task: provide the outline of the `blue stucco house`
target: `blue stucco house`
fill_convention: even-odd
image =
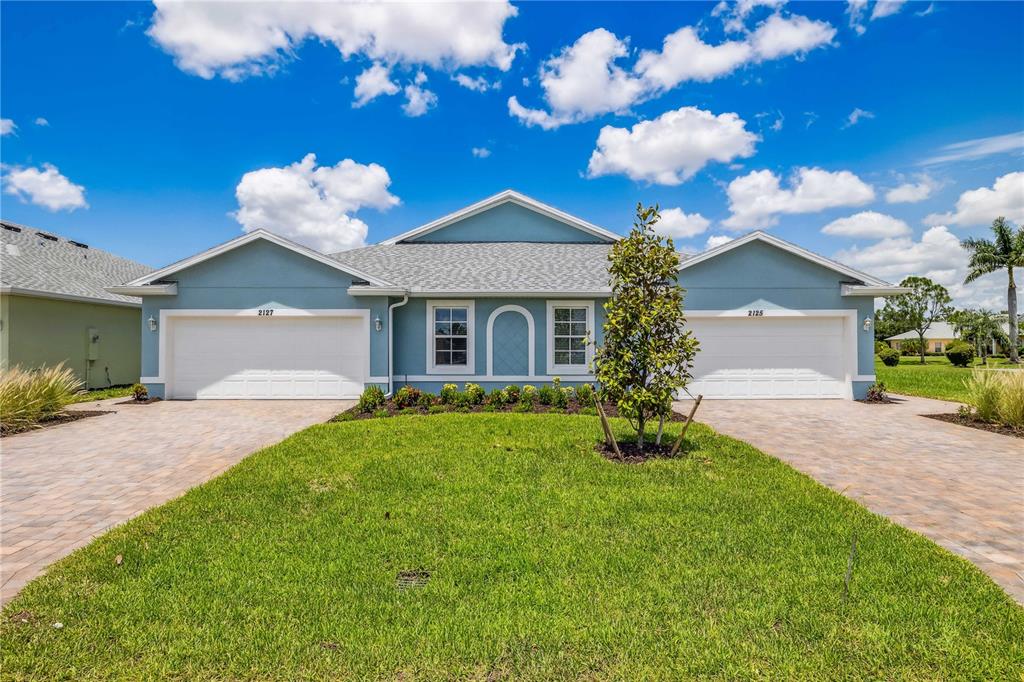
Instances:
[[[352,398],[372,383],[391,390],[407,383],[436,392],[444,383],[474,381],[488,389],[514,383],[546,383],[559,376],[565,384],[594,381],[590,361],[602,339],[603,303],[608,299],[607,256],[618,235],[513,191],[506,191],[379,244],[335,254],[322,254],[260,229],[110,290],[142,299],[142,379],[152,395],[173,398]],[[710,398],[859,398],[873,381],[873,299],[902,291],[885,282],[762,232],[756,232],[682,261],[678,278],[685,289],[688,320],[701,345],[690,390]]]

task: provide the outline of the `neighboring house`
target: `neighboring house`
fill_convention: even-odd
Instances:
[[[944,353],[948,345],[959,337],[950,323],[943,321],[933,322],[925,334],[926,352]],[[900,350],[902,343],[908,340],[916,342],[920,339],[916,331],[908,331],[885,339],[893,349]],[[992,338],[988,353],[994,355],[1006,351],[998,340]],[[1009,335],[1009,326],[1007,321],[1001,324],[1004,335]],[[1024,330],[1020,334],[1024,340]]]
[[[34,368],[66,363],[89,388],[134,383],[140,376],[141,299],[108,292],[105,287],[150,273],[152,268],[50,233],[7,221],[0,221],[0,370],[15,366]]]
[[[617,235],[513,191],[507,191],[376,245],[332,255],[321,254],[260,229],[110,290],[143,298],[142,379],[152,394],[175,398],[353,398],[371,383],[391,390],[407,383],[435,392],[445,383],[477,382],[489,389],[510,384],[542,384],[560,376],[565,384],[594,381],[591,363],[595,344],[601,344],[605,302],[610,295],[606,261]],[[906,291],[760,231],[684,260],[678,276],[686,294],[687,321],[701,343],[690,391],[710,397],[843,398],[861,397],[873,380],[873,298]]]

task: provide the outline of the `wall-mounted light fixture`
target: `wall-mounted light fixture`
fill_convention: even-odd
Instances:
[[[151,315],[147,320],[150,331],[157,331],[157,323],[156,319]]]
[[[381,317],[377,316],[374,321],[375,330],[379,333],[382,329],[382,322]]]
[[[872,318],[868,317],[864,319],[863,326],[863,330],[866,331],[870,330],[871,326],[873,322]]]

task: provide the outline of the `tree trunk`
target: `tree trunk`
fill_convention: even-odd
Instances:
[[[1008,289],[1009,344],[1008,355],[1009,362],[1017,364],[1019,360],[1017,349],[1019,341],[1016,288],[1014,278],[1013,268],[1011,265],[1008,269],[1009,282]]]
[[[661,444],[663,432],[663,428],[665,420],[665,415],[663,412],[660,416],[659,421],[655,443],[656,446],[660,446]]]
[[[919,349],[920,355],[920,364],[926,364],[925,355],[925,339],[924,334],[919,332],[919,341],[920,345]]]
[[[638,438],[637,445],[639,453],[642,453],[644,449],[645,433],[645,420],[641,409],[638,419],[638,426],[637,430],[638,434]]]

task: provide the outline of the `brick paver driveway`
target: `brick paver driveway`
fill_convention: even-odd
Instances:
[[[1018,601],[1024,604],[1024,440],[1013,438],[925,418],[918,415],[956,412],[957,403],[900,396],[896,405],[873,405],[841,400],[708,401],[701,404],[696,418],[722,433],[744,440],[898,523],[920,533],[978,565]],[[692,403],[681,402],[675,408],[685,414]]]
[[[101,408],[115,412],[2,439],[0,447],[0,603],[5,603],[28,581],[54,561],[89,542],[96,535],[217,475],[255,450],[278,441],[307,426],[324,421],[354,404],[350,401],[172,401],[143,405],[116,405],[117,399],[103,402]],[[97,402],[76,407],[97,410]]]

